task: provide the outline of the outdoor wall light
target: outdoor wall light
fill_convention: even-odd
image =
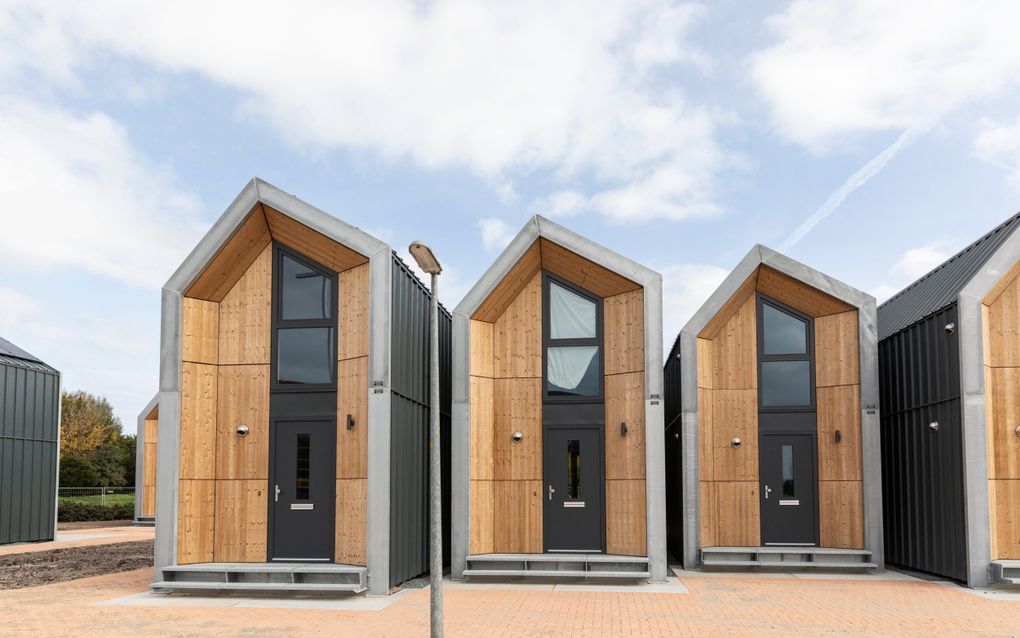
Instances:
[[[519,431],[512,433],[512,439],[514,443],[520,443],[523,438],[523,433]]]
[[[742,444],[742,440],[739,438],[734,437],[731,441],[731,445],[734,449],[739,448]]]
[[[1020,426],[1017,426],[1015,430],[1015,432],[1016,436],[1020,437]]]
[[[954,323],[950,323],[945,326],[945,329],[946,333],[951,335],[955,333],[956,329],[956,324]]]
[[[249,426],[245,424],[241,424],[237,426],[236,432],[238,436],[243,438],[247,436],[249,432]]]
[[[929,424],[929,428],[934,432],[938,432],[940,427],[938,422],[934,421]]]

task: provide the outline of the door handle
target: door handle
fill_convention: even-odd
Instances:
[[[548,488],[548,497],[549,501],[551,501],[556,490],[551,486],[553,485],[549,485]]]
[[[275,491],[274,502],[278,502],[281,491],[278,484],[276,485],[275,486]]]
[[[765,485],[765,499],[767,500],[769,497],[771,490],[768,485]]]

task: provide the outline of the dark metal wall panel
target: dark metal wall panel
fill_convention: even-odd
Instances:
[[[958,322],[957,307],[954,303],[930,317],[881,341],[879,347],[884,534],[886,557],[888,563],[960,580],[966,580],[966,553],[962,422],[958,335],[946,331],[946,325]],[[938,430],[929,426],[938,423]]]
[[[664,365],[664,414],[666,426],[665,438],[666,504],[667,543],[668,550],[678,562],[683,560],[683,480],[681,378],[681,362],[679,358],[679,340],[678,338]]]
[[[392,287],[391,411],[391,490],[390,582],[393,586],[428,571],[428,549],[429,413],[430,293],[398,256],[394,255]],[[449,454],[451,399],[451,315],[441,306],[439,321],[441,438],[444,474],[442,484],[444,558],[449,556],[450,503]]]
[[[52,540],[57,480],[59,381],[57,373],[47,366],[33,361],[23,361],[4,356],[0,362],[0,543]]]

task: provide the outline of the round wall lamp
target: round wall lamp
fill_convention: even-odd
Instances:
[[[512,439],[514,443],[520,443],[523,438],[523,433],[519,431],[512,433]]]
[[[249,426],[245,424],[241,424],[237,426],[236,431],[237,435],[242,438],[247,436],[249,432]]]
[[[743,441],[739,438],[733,438],[731,441],[731,446],[735,449],[741,447]]]

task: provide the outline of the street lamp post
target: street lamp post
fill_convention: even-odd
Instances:
[[[430,518],[430,626],[432,638],[440,638],[443,634],[442,578],[443,572],[442,545],[441,463],[440,446],[439,347],[438,277],[441,272],[441,266],[428,246],[418,240],[410,244],[409,251],[421,269],[431,276],[430,343]]]

